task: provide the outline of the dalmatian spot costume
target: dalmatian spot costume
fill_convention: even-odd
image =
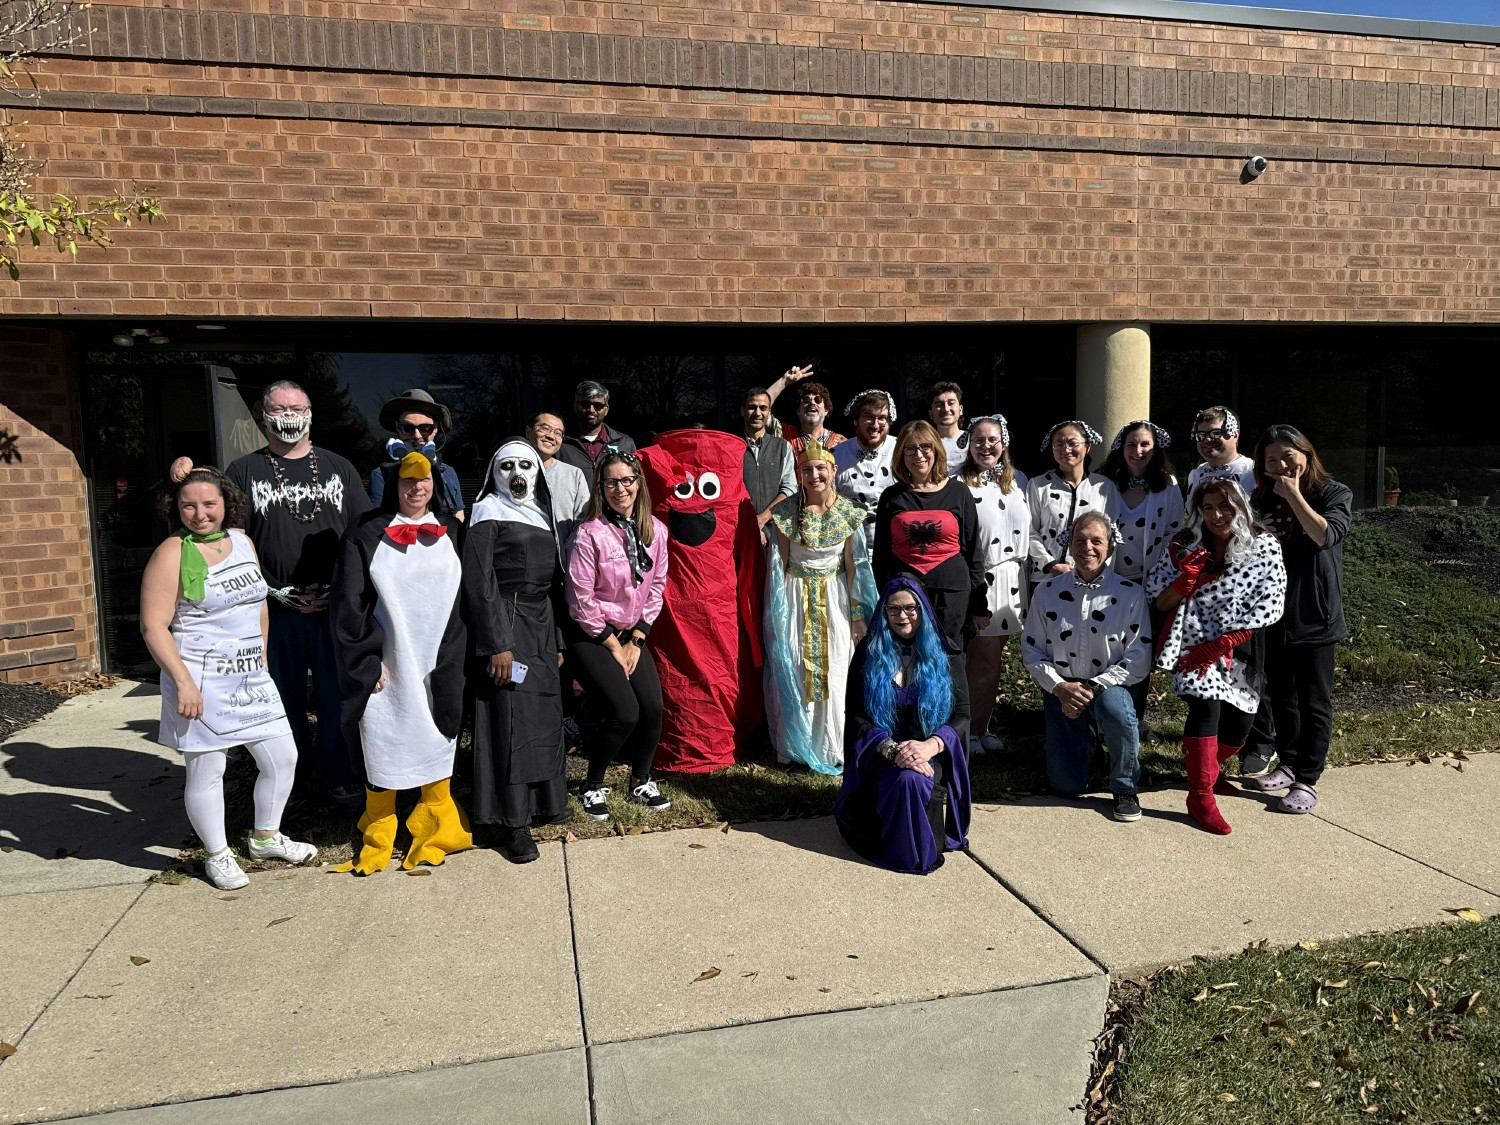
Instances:
[[[1118,527],[1121,503],[1115,484],[1099,473],[1088,474],[1075,489],[1054,470],[1048,471],[1028,481],[1026,498],[1031,520],[1031,530],[1028,550],[1031,566],[1030,581],[1035,584],[1049,578],[1045,568],[1055,562],[1073,563],[1068,547],[1068,538],[1075,519],[1089,512],[1102,512]]]
[[[1121,538],[1113,560],[1114,569],[1123,576],[1140,582],[1165,553],[1170,539],[1183,527],[1185,504],[1174,476],[1167,487],[1158,492],[1148,493],[1136,508],[1128,508],[1122,494],[1119,503],[1118,520]]]
[[[1045,693],[1052,694],[1060,683],[1070,679],[1093,681],[1097,688],[1127,687],[1147,677],[1150,669],[1150,649],[1145,593],[1141,586],[1105,569],[1093,583],[1084,582],[1071,572],[1045,579],[1034,591],[1022,634],[1021,654],[1024,665]]]
[[[1203,670],[1186,673],[1175,670],[1185,649],[1236,631],[1261,629],[1278,621],[1283,613],[1286,588],[1286,572],[1280,546],[1273,533],[1255,534],[1250,545],[1215,578],[1199,585],[1179,607],[1165,633],[1155,666],[1173,672],[1174,690],[1178,696],[1221,701],[1249,714],[1257,711],[1260,701],[1260,670],[1247,663],[1238,648],[1228,672],[1220,659]],[[1178,539],[1157,562],[1146,579],[1146,592],[1153,600],[1180,576],[1176,557],[1189,551]]]
[[[979,636],[1006,636],[1020,631],[1024,621],[1029,594],[1027,576],[1031,518],[1025,493],[1021,485],[1013,485],[1011,493],[1002,493],[997,472],[984,473],[977,485],[967,485],[975,501],[978,517],[978,542],[985,569],[987,607],[991,615],[989,626],[980,632]]]

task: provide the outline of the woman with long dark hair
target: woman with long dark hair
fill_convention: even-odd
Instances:
[[[300,864],[316,856],[314,845],[290,840],[278,830],[292,783],[298,753],[280,696],[265,664],[268,589],[254,546],[242,529],[248,512],[248,498],[218,468],[192,467],[161,496],[160,515],[180,529],[158,546],[144,570],[140,599],[140,626],[149,651],[161,669],[161,712],[157,742],[183,752],[186,769],[185,810],[206,851],[205,874],[220,889],[242,888],[250,881],[227,845],[223,787],[228,750],[245,744],[260,771],[254,790],[254,828],[247,846],[252,860],[272,858]]]
[[[989,731],[997,694],[1002,656],[1009,636],[1020,631],[1024,623],[1030,587],[1027,577],[1030,515],[1025,496],[1026,478],[1011,464],[1009,425],[1002,414],[974,418],[969,427],[965,455],[959,474],[974,499],[979,523],[975,547],[983,567],[990,621],[971,638],[965,654],[967,683],[972,712],[971,755],[1004,749],[1003,739]]]
[[[902,576],[889,582],[849,668],[844,780],[833,809],[841,833],[854,850],[876,864],[900,872],[926,874],[942,864],[944,850],[966,848],[971,803],[966,745],[969,711],[961,657],[948,648],[920,583]]]
[[[767,725],[780,760],[799,763],[819,773],[837,774],[843,766],[846,679],[855,646],[864,635],[877,597],[862,529],[862,511],[834,490],[834,458],[816,439],[808,439],[796,459],[799,493],[776,504],[771,511],[765,623]]]
[[[1308,813],[1317,803],[1316,785],[1325,766],[1333,729],[1332,695],[1335,646],[1348,635],[1344,614],[1342,544],[1352,518],[1352,491],[1329,475],[1310,440],[1292,425],[1270,426],[1257,441],[1254,454],[1255,489],[1250,502],[1281,544],[1287,575],[1285,615],[1266,632],[1268,688],[1280,766],[1252,783],[1265,792],[1288,790],[1278,807],[1286,813]]]
[[[1074,562],[1068,552],[1069,538],[1076,519],[1089,512],[1101,512],[1112,522],[1118,521],[1119,495],[1115,485],[1101,473],[1089,473],[1092,452],[1104,439],[1083,420],[1073,419],[1054,424],[1041,445],[1042,452],[1052,454],[1054,467],[1028,481],[1027,502],[1032,522],[1029,548],[1032,585],[1073,569]]]
[[[1263,651],[1259,633],[1281,617],[1286,589],[1286,574],[1278,541],[1254,518],[1242,489],[1234,479],[1208,478],[1196,487],[1190,500],[1185,527],[1171,540],[1168,552],[1155,563],[1145,585],[1155,607],[1166,615],[1155,665],[1173,673],[1174,691],[1188,703],[1183,744],[1189,783],[1188,812],[1202,828],[1218,835],[1232,831],[1218,810],[1214,793],[1232,794],[1237,791],[1220,777],[1222,764],[1240,751],[1252,727],[1264,686]]]
[[[964,633],[982,630],[990,621],[983,561],[978,552],[978,517],[973,496],[960,480],[948,477],[946,455],[940,436],[929,422],[917,419],[903,427],[897,440],[892,463],[897,481],[883,492],[877,509],[872,564],[876,584],[882,587],[899,574],[913,575],[922,585],[951,650],[961,650]]]
[[[1120,536],[1112,561],[1113,569],[1121,576],[1141,584],[1166,552],[1169,541],[1184,525],[1184,501],[1166,451],[1172,444],[1168,432],[1146,419],[1128,422],[1116,435],[1100,473],[1114,485],[1119,496],[1117,520]],[[1146,721],[1150,676],[1131,686],[1142,742],[1155,738]],[[1166,617],[1153,600],[1148,605],[1152,636],[1156,637]]]
[[[660,736],[663,706],[661,686],[654,660],[644,641],[662,608],[668,568],[668,531],[651,513],[651,497],[636,453],[610,450],[602,454],[596,468],[596,482],[589,509],[576,531],[567,572],[567,598],[570,620],[563,625],[570,668],[602,715],[588,751],[589,767],[582,791],[582,810],[595,820],[608,820],[606,770],[624,750],[631,766],[630,800],[656,812],[671,807],[651,775]]]

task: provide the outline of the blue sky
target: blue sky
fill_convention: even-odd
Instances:
[[[1207,0],[1212,3],[1233,2],[1259,7],[1355,14],[1490,25],[1500,25],[1500,0]]]

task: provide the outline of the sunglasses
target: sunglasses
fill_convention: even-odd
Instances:
[[[437,423],[423,424],[399,423],[397,432],[402,436],[408,437],[413,436],[429,437],[438,431],[439,427]]]
[[[1194,431],[1194,437],[1195,441],[1200,442],[1210,440],[1224,439],[1230,436],[1228,432],[1222,428],[1214,428],[1210,429]]]
[[[586,411],[597,412],[608,408],[608,403],[601,401],[585,401],[578,404],[579,408]]]

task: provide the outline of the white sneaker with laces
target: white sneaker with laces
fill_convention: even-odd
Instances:
[[[602,787],[598,789],[585,791],[582,795],[581,802],[584,813],[597,821],[607,821],[610,816],[606,801],[607,796],[610,791],[610,787]]]
[[[274,837],[262,840],[253,836],[249,837],[248,850],[253,859],[279,859],[295,865],[303,864],[317,856],[317,847],[310,843],[294,841],[279,831]]]
[[[239,889],[249,884],[249,877],[240,867],[230,849],[226,848],[221,853],[206,856],[204,862],[205,874],[218,889],[229,890]]]
[[[630,792],[630,800],[642,804],[652,811],[664,811],[671,807],[671,801],[661,794],[656,783],[649,779],[641,784],[632,788]]]

